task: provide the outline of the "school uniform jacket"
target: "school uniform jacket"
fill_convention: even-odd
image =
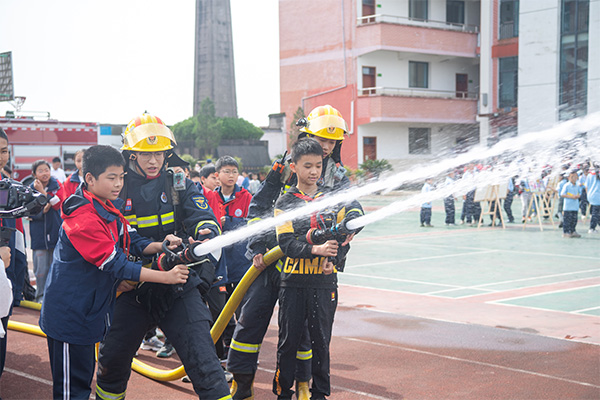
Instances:
[[[334,266],[334,272],[329,275],[323,275],[321,266],[324,257],[312,255],[312,246],[308,241],[306,235],[311,228],[317,228],[315,215],[292,220],[276,227],[277,238],[280,248],[286,256],[281,273],[281,287],[298,287],[329,288],[337,286],[337,270]],[[274,213],[277,216],[287,211],[302,207],[309,202],[322,196],[324,192],[318,192],[314,198],[302,193],[295,185],[276,201]],[[338,224],[345,218],[352,219],[363,215],[363,209],[357,201],[353,201],[348,204],[341,204],[333,208]],[[344,258],[349,246],[339,247],[335,264]]]
[[[40,327],[46,334],[54,339],[78,345],[89,345],[101,341],[109,329],[116,296],[116,290],[121,280],[139,281],[141,264],[130,261],[119,245],[126,228],[131,238],[130,253],[139,257],[151,241],[142,237],[132,228],[121,223],[118,216],[108,211],[81,186],[63,205],[62,209],[64,221],[62,225],[52,264],[48,276],[40,319]],[[114,204],[117,209],[121,200],[117,199]]]
[[[75,170],[65,181],[63,184],[63,200],[65,200],[70,196],[75,193],[76,189],[80,186],[81,180],[79,176],[79,170]]]
[[[46,189],[48,202],[52,205],[47,213],[43,213],[43,211],[32,217],[30,225],[31,249],[35,250],[46,249],[46,250],[54,248],[57,242],[59,230],[62,223],[60,212],[60,208],[63,200],[62,185],[53,177],[51,176]],[[33,183],[29,186],[33,189]]]

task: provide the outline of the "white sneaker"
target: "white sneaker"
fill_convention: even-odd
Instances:
[[[140,349],[153,351],[155,352],[160,350],[164,345],[164,343],[155,336],[154,336],[147,340],[143,340],[142,345],[141,343]]]
[[[591,234],[595,234],[599,233],[598,230],[594,229],[591,229],[587,232]]]

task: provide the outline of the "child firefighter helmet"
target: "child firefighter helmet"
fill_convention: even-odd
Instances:
[[[344,139],[344,134],[348,132],[347,125],[340,112],[329,104],[317,107],[312,110],[306,119],[301,119],[297,124],[301,126],[300,131],[327,139],[340,141]]]
[[[149,152],[162,151],[171,150],[176,143],[173,133],[164,123],[160,118],[146,113],[133,119],[129,122],[123,135],[123,145],[120,149],[126,151]]]

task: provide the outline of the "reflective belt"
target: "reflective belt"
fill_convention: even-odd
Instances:
[[[135,214],[133,215],[126,215],[125,217],[130,224],[131,225],[137,225],[137,218]]]
[[[145,228],[154,226],[158,226],[158,215],[154,215],[150,216],[144,217],[138,217],[137,219],[139,229],[140,228]]]
[[[256,353],[260,352],[261,344],[254,344],[242,343],[235,340],[232,340],[230,344],[230,348],[237,351],[247,353]]]
[[[297,351],[297,353],[296,358],[299,360],[308,360],[312,358],[312,349],[311,349],[307,351]]]
[[[161,223],[163,226],[175,222],[174,216],[174,212],[170,212],[168,213],[160,215]]]
[[[96,394],[98,399],[107,400],[120,400],[125,399],[125,395],[126,393],[125,391],[119,394],[116,394],[105,391],[97,384],[96,389]]]

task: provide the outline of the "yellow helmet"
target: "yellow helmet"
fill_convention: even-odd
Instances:
[[[123,145],[120,150],[125,150],[143,152],[164,151],[172,149],[176,142],[173,133],[164,123],[160,118],[145,113],[140,116],[135,118],[129,122],[123,135]]]
[[[323,106],[318,106],[312,110],[306,119],[306,125],[300,129],[300,131],[327,139],[336,140],[344,140],[344,134],[348,132],[347,125],[340,112],[330,105],[325,105]]]

